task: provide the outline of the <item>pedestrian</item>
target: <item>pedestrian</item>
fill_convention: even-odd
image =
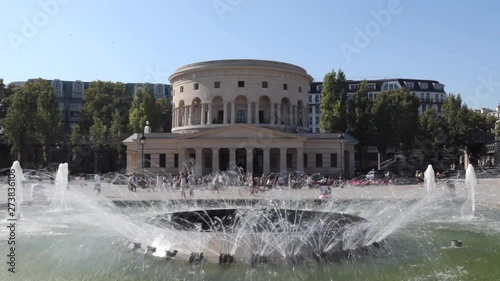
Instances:
[[[181,198],[186,199],[186,195],[187,181],[187,176],[183,173],[185,172],[181,172],[180,176],[179,174],[178,184],[180,185],[181,191]]]

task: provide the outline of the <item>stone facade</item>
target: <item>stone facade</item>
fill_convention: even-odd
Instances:
[[[175,174],[188,171],[185,164],[187,159],[192,159],[193,171],[196,177],[224,170],[233,169],[237,166],[255,175],[286,171],[302,171],[308,174],[318,173],[331,176],[343,175],[349,177],[354,175],[354,146],[357,141],[347,134],[342,140],[339,133],[317,134],[308,133],[308,122],[307,101],[309,85],[313,79],[302,68],[289,64],[269,61],[251,60],[225,60],[197,63],[181,67],[170,78],[173,90],[173,120],[172,133],[153,133],[145,134],[146,142],[143,147],[140,142],[141,134],[135,134],[123,141],[127,148],[127,172],[140,172],[144,163],[146,172]]]

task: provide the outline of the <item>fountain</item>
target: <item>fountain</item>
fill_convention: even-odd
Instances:
[[[428,165],[428,167],[425,172],[424,175],[424,182],[426,189],[428,195],[429,195],[434,191],[436,187],[435,172],[432,166],[433,165]]]
[[[251,280],[462,280],[466,279],[497,280],[500,276],[496,269],[500,259],[500,213],[497,208],[476,205],[476,191],[484,185],[494,187],[497,182],[485,180],[478,185],[474,170],[468,171],[465,182],[456,181],[456,198],[437,193],[432,165],[426,171],[426,190],[419,190],[417,186],[344,189],[334,189],[330,200],[317,200],[317,189],[292,189],[284,182],[283,190],[276,188],[255,198],[239,196],[237,190],[244,175],[240,170],[221,172],[206,183],[215,182],[221,186],[220,194],[216,194],[203,185],[198,187],[197,200],[179,200],[179,193],[174,190],[129,192],[125,186],[109,184],[118,178],[114,175],[104,182],[103,196],[96,197],[91,188],[68,180],[68,165],[60,164],[54,185],[46,183],[49,204],[23,203],[23,220],[17,234],[19,256],[24,257],[16,275],[8,273],[5,261],[1,267],[0,280],[80,280],[84,279],[121,280]],[[454,215],[467,205],[473,201],[472,214],[481,218],[477,220],[464,220]],[[293,179],[303,187],[308,177],[304,177]],[[1,227],[0,237],[8,237],[7,229]],[[416,195],[408,196],[411,190],[417,191]],[[420,192],[429,194],[437,196],[422,196]]]
[[[472,164],[469,164],[466,170],[465,183],[469,194],[468,199],[470,206],[470,215],[468,215],[472,218],[474,217],[475,209],[475,193],[476,185],[478,184],[478,180],[476,176],[475,170]]]

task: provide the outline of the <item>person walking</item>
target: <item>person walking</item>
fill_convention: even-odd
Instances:
[[[179,178],[178,182],[180,186],[181,190],[181,198],[186,199],[186,195],[187,181],[187,176],[183,173],[185,172],[181,172],[180,176],[179,174]]]

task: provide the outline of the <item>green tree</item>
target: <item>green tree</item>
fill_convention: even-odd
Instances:
[[[94,164],[94,170],[96,173],[99,169],[99,164],[102,159],[102,154],[105,149],[109,146],[107,139],[107,132],[108,130],[104,123],[98,118],[94,116],[93,125],[89,128],[90,144],[91,148],[95,151]]]
[[[160,115],[159,126],[162,126],[163,130],[163,132],[171,132],[172,120],[172,105],[169,100],[165,98],[161,98],[156,100],[157,106],[159,107]]]
[[[49,148],[62,138],[62,134],[61,113],[59,109],[54,89],[50,86],[48,82],[42,79],[39,79],[34,82],[28,82],[25,86],[27,91],[37,93],[37,108],[34,120],[36,138],[43,148],[43,159],[44,163],[48,163]]]
[[[3,79],[0,78],[0,120],[1,120],[6,117],[8,108],[9,108],[9,98],[14,92],[15,87],[14,84],[10,84],[7,86],[3,83]]]
[[[448,135],[446,141],[448,145],[458,148],[463,147],[466,143],[468,131],[467,125],[468,111],[466,104],[462,104],[462,100],[460,95],[449,94],[445,100],[443,104],[443,110],[442,117],[445,123],[446,129]]]
[[[348,111],[348,127],[347,132],[349,133],[359,141],[355,148],[359,156],[360,164],[360,168],[363,169],[363,159],[365,159],[366,148],[373,143],[373,132],[372,111],[373,101],[369,99],[368,93],[369,91],[367,81],[362,81],[357,92],[349,102]]]
[[[77,124],[76,125],[72,127],[69,138],[70,144],[72,148],[72,159],[74,163],[80,163],[80,158],[79,153],[82,137],[80,126],[81,125]]]
[[[117,109],[113,115],[113,117],[112,122],[110,127],[109,130],[111,142],[110,143],[111,147],[117,152],[118,156],[118,157],[121,161],[122,153],[121,155],[123,145],[122,142],[125,136],[125,129],[122,123],[120,114],[118,110]]]
[[[345,132],[347,129],[347,84],[344,72],[340,68],[337,74],[334,70],[324,76],[323,82],[322,97],[320,105],[321,114],[320,117],[320,128],[327,132]]]
[[[411,95],[407,89],[400,89],[398,90],[385,92],[378,94],[373,105],[372,110],[374,125],[374,137],[376,145],[380,153],[385,157],[388,147],[394,147],[403,149],[406,152],[413,147],[418,128],[418,109],[420,104],[417,98]]]
[[[8,99],[9,106],[7,110],[6,115],[1,121],[1,125],[8,144],[11,146],[11,153],[18,161],[22,161],[25,153],[32,145],[35,141],[35,131],[33,119],[33,115],[37,110],[37,100],[36,93],[27,89],[29,88],[24,86],[16,88],[13,93]],[[27,85],[29,84],[33,82],[28,82]]]
[[[332,70],[331,72],[326,74],[323,80],[320,107],[321,114],[320,115],[320,129],[329,132],[334,132],[334,128],[336,124],[336,117],[334,113],[336,106],[336,101],[334,95],[334,90],[336,77],[336,73]]]
[[[153,94],[147,88],[143,88],[137,92],[134,98],[130,109],[129,118],[130,122],[129,124],[131,132],[138,133],[143,132],[143,129],[146,124],[146,121],[149,121],[153,132],[158,125],[157,121],[159,120],[159,109],[156,104],[156,100]]]
[[[170,131],[171,127],[171,105],[169,101],[164,98],[156,99],[152,93],[146,88],[138,91],[132,102],[129,117],[130,121],[129,126],[131,131],[138,133],[142,132],[147,120],[149,122],[153,132],[166,131]]]
[[[81,128],[85,133],[93,125],[93,121],[97,118],[108,128],[110,127],[115,112],[117,109],[120,113],[123,127],[127,125],[129,121],[128,118],[129,110],[131,103],[131,97],[129,96],[124,84],[119,82],[115,83],[111,82],[95,81],[89,83],[89,87],[84,92],[84,104],[81,109],[82,120],[81,124]]]
[[[358,92],[354,95],[349,104],[348,125],[349,125],[347,131],[357,139],[361,145],[365,145],[369,144],[372,139],[372,132],[373,128],[372,119],[372,111],[373,101],[369,99],[368,93],[369,91],[367,81],[362,81],[359,86]]]
[[[426,157],[430,157],[434,155],[439,146],[443,143],[442,134],[442,129],[444,125],[442,121],[438,116],[436,110],[432,108],[433,109],[427,109],[419,118],[419,126],[417,138],[417,148],[421,150],[425,155]]]
[[[341,132],[346,132],[348,127],[347,116],[348,105],[347,100],[347,83],[345,75],[343,71],[339,69],[335,83],[334,92],[334,98],[336,101],[336,109],[334,113],[336,121],[336,125],[334,126],[334,130]]]

